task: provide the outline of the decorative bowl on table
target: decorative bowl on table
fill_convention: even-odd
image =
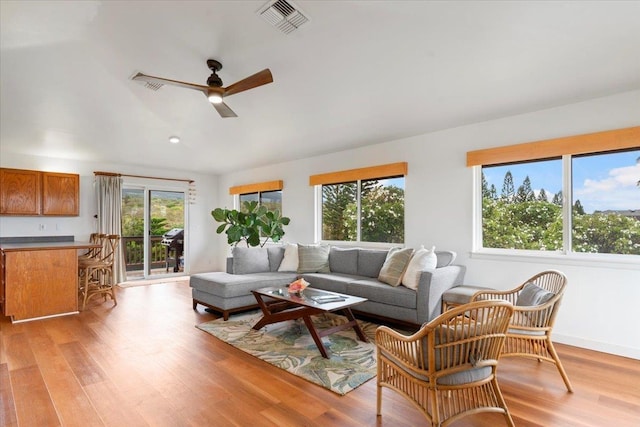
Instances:
[[[309,287],[309,282],[302,278],[299,279],[289,284],[288,289],[289,294],[300,294],[308,285]]]

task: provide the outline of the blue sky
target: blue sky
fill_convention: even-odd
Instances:
[[[625,152],[579,157],[574,157],[572,163],[574,200],[578,198],[588,214],[596,210],[615,210],[640,209],[640,188],[637,184],[640,179],[640,149]],[[542,187],[550,198],[562,188],[562,161],[559,159],[539,162],[482,168],[489,186],[494,183],[499,196],[502,189],[505,174],[509,169],[513,176],[514,186],[516,191],[528,174],[533,190],[537,194]]]

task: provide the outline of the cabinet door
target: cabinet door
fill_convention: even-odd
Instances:
[[[5,305],[6,307],[5,300],[5,255],[4,251],[0,251],[0,304],[2,304],[2,313],[5,314]]]
[[[0,214],[11,215],[40,215],[40,195],[41,181],[40,172],[36,171],[2,168],[0,171]]]
[[[76,249],[67,249],[49,250],[38,250],[14,251],[5,253],[5,314],[15,320],[19,320],[78,312],[78,292],[77,275],[78,265]]]
[[[42,172],[42,185],[43,189],[42,196],[42,215],[72,216],[79,216],[79,175],[75,174],[70,174],[46,172]]]

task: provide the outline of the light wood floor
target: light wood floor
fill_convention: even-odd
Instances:
[[[375,379],[344,396],[340,396],[289,374],[242,352],[193,327],[216,317],[201,310],[192,311],[189,284],[173,283],[117,289],[119,305],[94,303],[79,315],[15,324],[0,316],[0,426],[279,426],[417,426],[427,424],[421,414],[392,391],[383,390],[383,417],[375,417],[376,386]],[[640,361],[605,354],[558,344],[558,349],[576,393],[568,394],[553,365],[503,358],[499,372],[500,385],[517,426],[638,426],[640,419]],[[505,426],[503,417],[492,414],[463,419],[454,426]]]

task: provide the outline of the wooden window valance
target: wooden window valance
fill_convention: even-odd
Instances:
[[[334,172],[314,175],[309,177],[309,185],[313,186],[318,185],[331,184],[335,184],[360,180],[391,177],[396,176],[405,176],[408,172],[408,166],[407,162],[399,162],[395,163],[382,165]]]
[[[174,181],[181,182],[193,183],[195,181],[190,179],[185,179],[169,178],[149,176],[139,175],[123,174],[110,172],[98,171],[94,171],[94,176],[104,176],[129,177],[149,179],[160,180]]]
[[[499,147],[467,152],[467,166],[492,165],[557,157],[564,155],[572,155],[593,153],[633,148],[640,148],[640,126],[553,139]]]
[[[283,180],[274,180],[276,181],[271,181],[259,183],[234,186],[229,188],[229,194],[233,195],[238,194],[246,194],[260,192],[283,190]]]

